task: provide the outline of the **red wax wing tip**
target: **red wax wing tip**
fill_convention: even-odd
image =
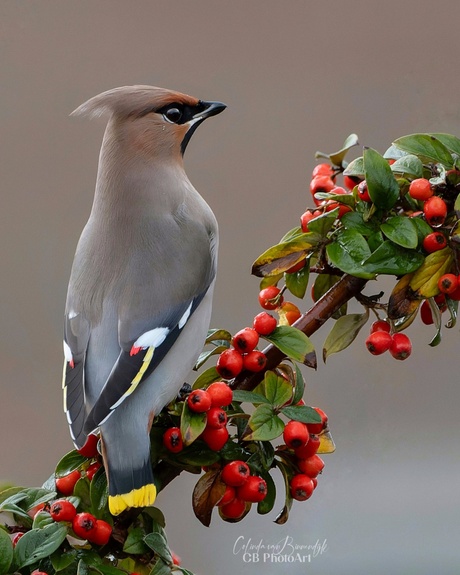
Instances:
[[[131,356],[135,355],[141,351],[142,347],[137,347],[134,346],[131,348],[130,355]]]
[[[68,362],[69,364],[69,366],[73,369],[75,367],[74,360],[72,359]]]

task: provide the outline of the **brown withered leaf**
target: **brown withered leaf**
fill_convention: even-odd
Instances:
[[[226,487],[220,477],[220,469],[211,469],[200,478],[194,488],[192,496],[192,504],[195,515],[204,526],[209,527],[213,509],[222,497],[225,491]]]
[[[414,274],[407,274],[400,279],[395,286],[390,296],[388,306],[388,317],[393,320],[410,315],[416,311],[420,303],[415,297],[410,287],[410,283]]]
[[[425,299],[436,296],[439,292],[438,283],[439,278],[446,273],[448,273],[452,265],[453,257],[453,253],[450,247],[445,248],[431,253],[426,257],[424,262],[414,273],[409,285],[416,298],[421,299]]]

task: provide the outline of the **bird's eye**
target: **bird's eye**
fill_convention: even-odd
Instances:
[[[172,123],[178,123],[180,120],[182,116],[182,111],[175,107],[173,108],[169,108],[169,109],[165,111],[163,115],[166,120]]]

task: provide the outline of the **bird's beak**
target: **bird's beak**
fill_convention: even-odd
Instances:
[[[181,150],[182,156],[185,152],[185,150],[192,135],[196,129],[205,119],[209,117],[214,116],[222,112],[226,107],[226,105],[220,102],[206,101],[199,100],[199,111],[193,115],[192,119],[189,123],[190,126],[181,144]]]
[[[224,103],[220,102],[210,101],[204,101],[200,100],[199,105],[204,108],[201,111],[194,115],[194,120],[203,120],[209,117],[214,116],[220,113],[227,107]]]

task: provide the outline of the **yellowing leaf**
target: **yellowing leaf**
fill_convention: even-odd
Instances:
[[[290,241],[280,243],[268,249],[253,263],[252,270],[252,274],[260,277],[277,275],[287,270],[294,265],[300,262],[318,243],[321,238],[316,234],[312,233],[307,233],[301,235]]]
[[[389,299],[388,308],[388,317],[394,320],[412,315],[418,308],[420,301],[415,300],[409,285],[415,273],[411,273],[403,276],[394,287]]]
[[[319,436],[320,444],[317,453],[320,454],[324,454],[333,453],[336,449],[335,443],[329,431],[327,431]]]
[[[444,274],[449,272],[453,260],[453,256],[451,248],[447,247],[446,248],[433,252],[426,257],[424,262],[414,274],[409,285],[415,297],[419,299],[424,299],[435,296],[439,293],[438,282],[439,278]]]

